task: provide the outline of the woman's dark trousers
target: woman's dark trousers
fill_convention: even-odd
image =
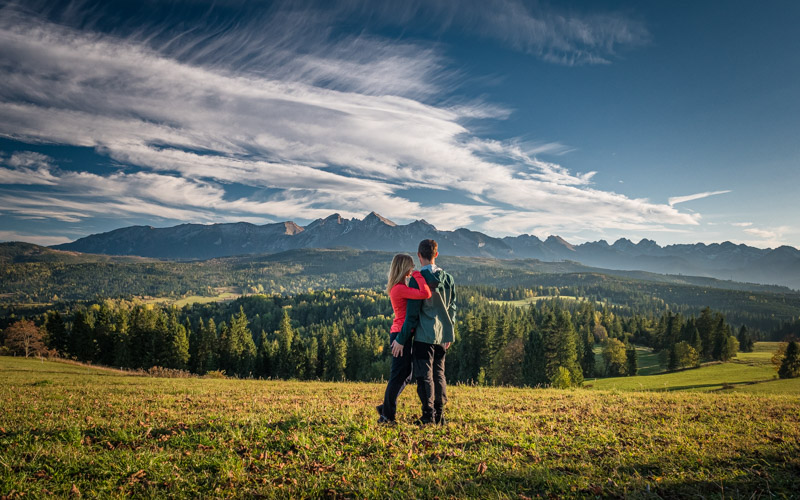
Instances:
[[[413,357],[411,351],[410,341],[404,348],[401,356],[392,358],[390,374],[385,393],[382,411],[383,417],[390,421],[394,421],[396,416],[397,399],[407,384],[411,382]],[[395,339],[399,332],[394,332],[390,334],[390,345]]]

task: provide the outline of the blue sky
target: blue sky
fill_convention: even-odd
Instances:
[[[796,189],[800,180],[800,56],[800,2],[528,2],[523,0],[276,2],[186,0],[179,2],[50,1],[0,2],[0,240],[54,244],[133,224],[168,226],[180,223],[308,221],[334,213],[361,218],[373,210],[401,224],[423,218],[442,229],[469,228],[497,236],[521,234],[559,235],[572,242],[650,238],[661,244],[734,241],[761,247],[800,246]]]

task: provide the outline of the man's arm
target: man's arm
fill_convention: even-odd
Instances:
[[[448,307],[448,314],[454,326],[456,325],[456,308],[457,310],[456,303],[456,289],[453,283],[451,291],[451,299],[450,303]]]
[[[408,299],[406,307],[406,315],[402,329],[398,334],[395,340],[399,345],[405,345],[411,336],[412,331],[416,328],[419,322],[419,315],[422,303],[422,300],[416,300]],[[419,286],[415,279],[409,282],[409,288],[419,289]]]

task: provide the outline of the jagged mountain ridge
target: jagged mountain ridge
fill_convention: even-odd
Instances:
[[[246,223],[186,224],[165,228],[134,226],[85,237],[71,243],[56,245],[51,248],[89,253],[176,259],[201,259],[248,254],[272,253],[301,248],[351,247],[356,249],[413,252],[421,239],[433,238],[438,241],[441,254],[505,259],[514,258],[533,258],[545,261],[572,260],[590,266],[624,270],[638,270],[667,274],[682,274],[787,286],[800,289],[800,250],[785,245],[776,249],[761,249],[729,242],[718,244],[685,244],[660,246],[652,240],[644,239],[636,243],[624,238],[610,244],[603,240],[574,245],[557,236],[551,236],[544,240],[532,235],[498,238],[464,228],[443,232],[422,219],[401,226],[373,212],[362,219],[347,219],[335,214],[302,227],[290,221],[263,225]]]

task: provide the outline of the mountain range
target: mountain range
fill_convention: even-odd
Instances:
[[[800,250],[786,245],[775,249],[762,249],[729,242],[710,244],[701,243],[660,246],[652,240],[644,239],[636,243],[624,238],[610,244],[603,240],[574,245],[557,236],[550,236],[544,240],[532,235],[498,238],[464,228],[449,231],[439,230],[422,219],[401,226],[373,212],[362,219],[346,219],[337,214],[300,226],[291,221],[262,225],[246,223],[183,224],[172,227],[133,226],[88,236],[69,243],[52,246],[56,249],[107,255],[127,255],[168,259],[204,259],[237,255],[272,253],[301,248],[323,248],[346,247],[364,250],[400,251],[414,253],[419,240],[431,237],[438,242],[440,254],[505,259],[537,259],[543,261],[571,260],[590,266],[624,270],[638,270],[666,274],[680,274],[767,284],[778,284],[800,289]]]

